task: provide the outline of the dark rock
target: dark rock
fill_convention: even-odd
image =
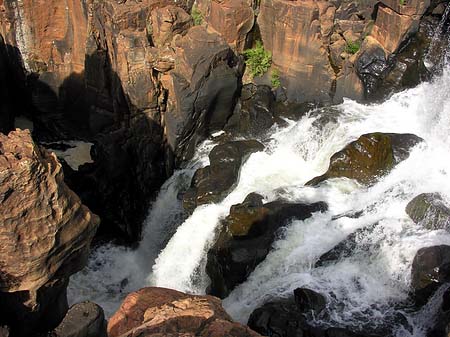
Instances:
[[[216,203],[224,199],[237,182],[242,164],[251,153],[261,151],[265,148],[262,144],[254,140],[245,140],[241,141],[233,141],[218,145],[213,148],[209,155],[210,165],[197,170],[192,180],[191,187],[183,196],[183,206],[188,212],[192,212],[199,205],[210,203]]]
[[[426,228],[431,230],[442,229],[450,230],[450,209],[439,193],[425,193],[417,196],[407,204],[405,211],[415,223],[423,225]]]
[[[229,216],[224,219],[217,241],[208,253],[206,271],[211,280],[209,293],[222,298],[226,297],[234,287],[245,281],[258,264],[263,261],[269,252],[277,234],[277,230],[293,219],[303,220],[310,217],[315,212],[324,212],[328,206],[322,202],[310,204],[296,204],[279,201],[262,204],[261,197],[255,194],[250,194],[242,203],[231,207]]]
[[[412,264],[411,275],[411,288],[414,293],[416,304],[423,305],[427,300],[436,290],[442,284],[450,281],[450,246],[441,245],[439,246],[435,246],[423,248],[418,251],[415,256]]]
[[[345,177],[356,180],[363,185],[372,185],[382,176],[387,174],[399,163],[408,157],[410,149],[422,141],[422,139],[412,134],[372,133],[363,135],[356,140],[347,145],[344,149],[334,154],[331,158],[329,167],[326,173],[309,181],[306,185],[314,186],[330,178]]]
[[[322,312],[326,307],[327,302],[324,296],[312,290],[304,288],[298,288],[294,290],[294,298],[298,308],[300,312],[304,313],[311,312],[316,316]]]
[[[369,337],[369,335],[364,335],[356,333],[344,328],[335,328],[315,327],[309,324],[297,307],[293,299],[285,299],[267,303],[253,311],[248,322],[248,326],[255,331],[265,336],[282,337]]]
[[[440,288],[430,300],[431,301],[441,301],[437,314],[434,317],[434,324],[432,328],[427,332],[427,337],[448,337],[450,330],[450,288],[446,285],[441,286],[447,289],[442,293]]]
[[[378,223],[366,227],[359,229],[349,235],[341,242],[325,254],[321,255],[315,266],[318,267],[326,265],[332,262],[337,261],[343,258],[346,258],[355,254],[367,254],[371,252],[371,250],[375,249],[379,247],[379,242],[367,242],[363,240],[366,236],[374,231],[377,227]]]
[[[102,308],[96,304],[91,302],[84,302],[75,304],[71,307],[62,321],[52,332],[52,337],[106,337],[106,322]]]

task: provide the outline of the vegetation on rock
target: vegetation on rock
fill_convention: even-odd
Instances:
[[[281,86],[280,77],[278,69],[274,69],[271,74],[271,82],[272,88],[276,89],[280,87]]]
[[[345,51],[349,54],[356,54],[359,50],[361,46],[361,43],[358,41],[350,41],[346,43],[348,44],[347,45]]]
[[[191,15],[192,18],[195,26],[201,25],[203,22],[203,16],[199,9],[194,5],[192,8]]]
[[[245,50],[243,54],[244,54],[246,66],[249,68],[250,75],[253,77],[263,76],[268,70],[270,66],[272,61],[272,57],[271,53],[265,50],[261,41],[256,41],[255,47],[250,49]]]

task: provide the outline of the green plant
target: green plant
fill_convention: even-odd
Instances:
[[[191,16],[193,20],[195,26],[201,25],[203,22],[203,16],[199,9],[194,5],[192,8],[191,12]]]
[[[406,4],[406,0],[399,0],[400,5],[402,5],[402,6]]]
[[[345,51],[350,54],[356,54],[359,50],[361,46],[361,43],[358,41],[350,41],[348,42],[347,43],[347,47],[346,45]]]
[[[261,41],[256,41],[255,47],[245,50],[243,54],[245,58],[245,62],[249,70],[251,76],[255,77],[264,75],[268,70],[271,64],[272,58],[271,53],[265,50]]]
[[[280,79],[280,75],[278,69],[273,69],[271,75],[271,82],[272,88],[276,89],[280,87],[281,85]]]

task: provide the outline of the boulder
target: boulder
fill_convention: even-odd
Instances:
[[[324,212],[328,206],[322,202],[307,204],[290,203],[282,201],[276,201],[264,204],[262,202],[262,197],[254,193],[247,196],[243,203],[234,205],[230,208],[230,213],[223,221],[216,242],[208,252],[207,258],[206,271],[211,280],[208,292],[213,295],[223,298],[227,296],[236,286],[245,281],[258,264],[263,261],[269,252],[277,234],[277,230],[293,219],[302,220],[311,217],[314,212]]]
[[[203,204],[219,202],[225,198],[237,182],[242,164],[250,154],[263,150],[264,146],[260,143],[254,140],[244,140],[242,141],[231,141],[214,147],[209,155],[210,165],[197,170],[191,182],[191,187],[183,196],[183,206],[186,211],[193,212],[196,207]]]
[[[345,258],[349,257],[353,255],[370,254],[372,250],[379,248],[379,242],[373,242],[365,240],[366,236],[372,233],[379,228],[377,223],[357,230],[349,235],[342,241],[334,247],[329,251],[320,256],[314,267],[320,267],[339,260]]]
[[[22,336],[52,328],[62,319],[67,309],[66,288],[70,275],[84,268],[89,252],[90,245],[99,223],[99,218],[83,205],[77,195],[69,189],[65,183],[61,165],[57,160],[55,155],[34,144],[28,131],[15,130],[7,136],[0,134],[0,221],[1,225],[0,230],[0,294],[2,323],[6,323],[10,326],[12,335]]]
[[[450,282],[450,246],[440,245],[419,249],[414,258],[411,269],[411,288],[414,294],[415,300],[417,304],[421,305],[425,304],[427,300],[437,289],[441,285],[447,282]]]
[[[438,193],[424,193],[417,196],[408,203],[405,210],[408,215],[415,223],[423,225],[426,228],[431,230],[442,229],[450,230],[450,208]]]
[[[235,111],[228,121],[225,130],[231,134],[237,136],[250,136],[255,137],[263,134],[274,124],[276,120],[274,116],[275,98],[270,87],[263,85],[256,85],[251,83],[244,85],[241,92],[240,103]]]
[[[239,60],[219,34],[208,32],[203,26],[195,26],[190,29],[184,37],[177,39],[174,43],[176,64],[174,69],[160,79],[168,94],[167,109],[164,116],[165,128],[165,133],[170,151],[174,153],[176,164],[191,158],[198,144],[212,133],[222,129],[233,112],[237,99],[240,82]]]
[[[298,288],[294,290],[294,299],[299,311],[305,313],[312,312],[316,317],[326,308],[327,302],[326,298],[322,295],[310,289],[304,288]]]
[[[51,335],[55,337],[107,337],[106,330],[106,325],[107,323],[105,319],[103,309],[95,303],[89,302],[76,303],[71,307],[60,324],[51,332]]]
[[[260,307],[254,310],[250,316],[248,323],[249,327],[262,335],[267,336],[300,337],[298,336],[319,337],[368,337],[371,335],[356,333],[344,328],[312,326],[308,323],[306,318],[298,308],[293,299],[282,299],[267,303]]]
[[[326,173],[309,181],[306,185],[314,186],[328,179],[332,178],[345,177],[350,179],[354,179],[361,184],[369,186],[374,184],[381,177],[387,174],[400,162],[408,158],[410,149],[422,141],[420,137],[410,134],[371,133],[363,135],[356,140],[352,142],[331,157],[329,167]]]
[[[161,8],[157,8],[151,12],[151,25],[152,29],[151,34],[152,40],[154,44],[158,48],[171,43],[175,36],[179,34],[184,35],[193,24],[191,16],[181,8],[173,5],[169,5]]]
[[[145,288],[130,294],[126,297],[118,311],[112,316],[108,324],[108,337],[127,336],[176,336],[243,337],[258,337],[259,335],[246,327],[233,322],[221,306],[221,301],[214,297],[190,295],[169,289],[159,288]]]

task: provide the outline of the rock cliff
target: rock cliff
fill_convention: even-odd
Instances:
[[[99,223],[99,218],[91,212],[65,184],[61,165],[55,155],[34,144],[28,131],[13,131],[7,136],[0,134],[0,221],[1,225],[0,230],[0,300],[2,304],[0,309],[2,320],[9,326],[14,335],[26,335],[39,332],[55,326],[62,318],[67,310],[66,288],[70,275],[82,269],[88,256],[91,242]]]

